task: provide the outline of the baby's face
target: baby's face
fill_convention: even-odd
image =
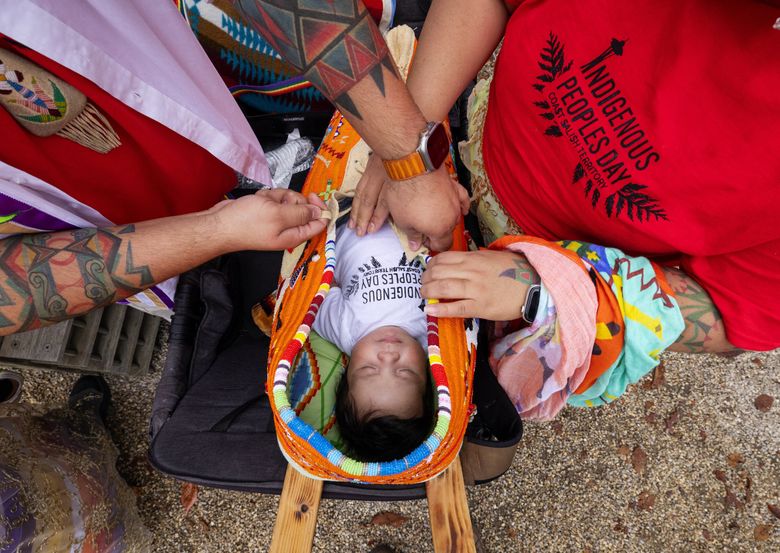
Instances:
[[[387,326],[376,329],[359,340],[353,349],[347,373],[350,394],[359,412],[373,411],[376,416],[394,415],[404,419],[418,417],[423,414],[422,399],[426,386],[428,365],[426,354],[419,342],[399,327]]]

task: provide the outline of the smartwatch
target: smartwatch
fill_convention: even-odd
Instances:
[[[529,324],[532,324],[536,317],[538,311],[541,288],[541,284],[534,284],[529,287],[521,311],[521,316],[522,320]]]
[[[450,140],[444,124],[437,122],[429,122],[421,134],[417,150],[400,159],[382,160],[388,176],[391,180],[398,181],[407,180],[434,171],[439,168],[449,154]]]

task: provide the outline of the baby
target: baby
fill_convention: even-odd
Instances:
[[[420,293],[421,266],[419,261],[407,259],[398,238],[387,223],[378,231],[360,238],[344,224],[337,232],[334,284],[322,304],[313,325],[315,331],[351,357],[337,390],[336,416],[342,438],[351,456],[362,461],[383,461],[401,458],[422,443],[431,432],[434,415],[434,403],[430,373],[427,360],[427,325]]]

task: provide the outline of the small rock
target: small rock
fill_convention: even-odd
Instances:
[[[673,409],[664,421],[666,430],[671,433],[673,433],[674,427],[680,419],[681,414],[680,413],[679,405]]]
[[[652,425],[656,424],[657,420],[657,414],[654,412],[648,412],[644,417],[645,421],[650,424]]]
[[[728,508],[732,507],[736,509],[740,509],[744,507],[744,505],[731,490],[727,489],[726,494],[723,501],[724,502],[724,506]]]
[[[621,446],[617,448],[617,451],[618,455],[625,459],[628,459],[631,453],[631,449],[627,446],[625,445],[621,445]]]
[[[563,431],[563,426],[561,422],[556,420],[551,423],[551,427],[553,431],[556,435],[561,435]]]
[[[398,513],[387,511],[382,511],[373,516],[370,522],[371,525],[382,526],[390,526],[398,528],[407,522],[408,518],[405,516]]]
[[[727,479],[725,471],[720,469],[716,469],[712,471],[715,478],[724,483],[726,483]]]
[[[734,452],[736,453],[731,453],[727,455],[727,462],[730,467],[734,468],[743,463],[744,463],[744,457],[742,454]]]
[[[771,525],[761,524],[754,527],[754,539],[760,542],[767,541],[771,537],[772,529]]]
[[[640,475],[644,473],[646,468],[648,456],[641,447],[642,446],[637,445],[633,450],[631,454],[631,463],[634,470]]]
[[[702,529],[702,534],[705,540],[710,541],[712,541],[712,536],[710,531],[706,529]]]
[[[703,441],[706,441],[708,435],[707,434],[703,429],[700,429],[699,432],[700,439]]]
[[[754,405],[756,409],[762,412],[768,412],[772,407],[774,400],[772,396],[765,394],[761,394],[754,399]]]
[[[780,519],[780,505],[774,504],[767,504],[768,509],[772,514],[774,516],[779,519]]]
[[[637,509],[642,511],[647,510],[651,510],[654,506],[656,497],[655,495],[647,491],[640,492],[637,502]]]
[[[763,366],[763,363],[761,359],[759,358],[754,358],[750,360],[753,364],[759,367]]]

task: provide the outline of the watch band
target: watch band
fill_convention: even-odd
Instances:
[[[410,154],[399,159],[383,160],[384,167],[389,178],[395,181],[402,181],[434,171],[440,167],[449,153],[450,140],[445,126],[437,122],[428,122],[426,127],[420,135],[419,143],[417,149]]]
[[[420,151],[416,151],[403,158],[392,160],[383,160],[384,166],[389,178],[396,181],[406,180],[429,172],[428,171],[419,152]]]
[[[536,317],[538,311],[541,288],[541,284],[534,284],[529,286],[521,311],[521,317],[527,324],[532,324]]]

